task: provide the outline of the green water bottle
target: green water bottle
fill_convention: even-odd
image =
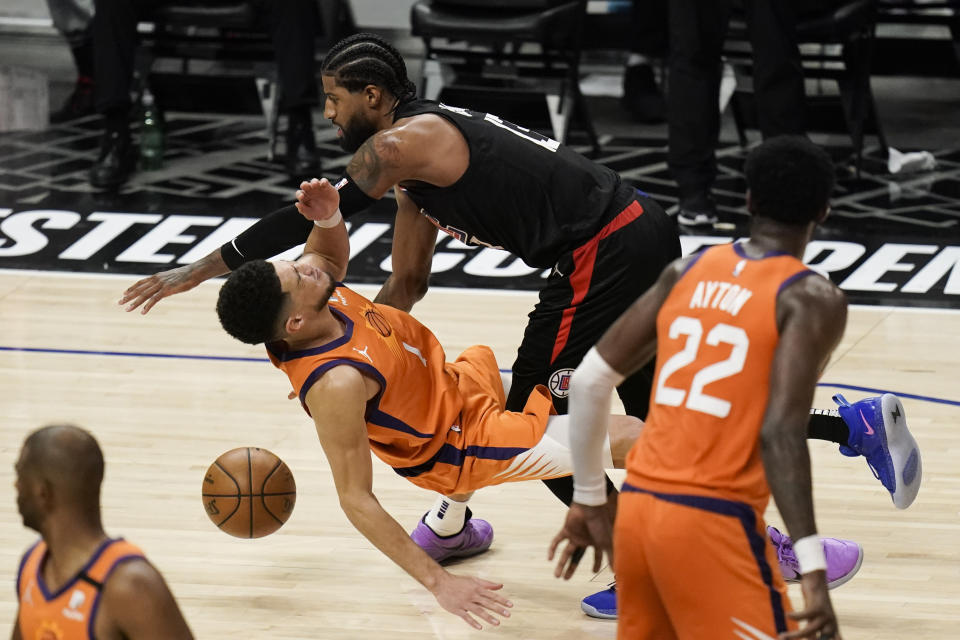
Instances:
[[[162,114],[155,102],[154,97],[149,89],[145,89],[142,96],[143,117],[140,129],[140,161],[141,169],[147,171],[159,169],[163,164],[164,142],[164,126]]]

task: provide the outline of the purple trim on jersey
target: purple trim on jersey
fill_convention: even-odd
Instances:
[[[467,456],[483,459],[508,460],[530,449],[522,447],[491,447],[471,445],[463,449],[459,449],[449,443],[445,443],[436,454],[424,463],[412,467],[394,468],[395,473],[404,477],[415,477],[431,471],[438,462],[461,467]]]
[[[436,434],[420,432],[396,417],[381,411],[378,409],[368,412],[366,419],[367,421],[378,426],[403,432],[419,438],[431,439]]]
[[[693,255],[690,261],[684,268],[681,273],[679,277],[682,278],[707,251],[709,249],[713,247],[704,247],[703,249]]]
[[[385,378],[376,368],[369,364],[345,358],[325,362],[312,371],[305,381],[299,394],[301,402],[306,410],[305,396],[311,386],[318,381],[327,371],[336,366],[345,365],[354,367],[373,378],[380,384],[380,391],[367,404],[365,421],[378,426],[403,432],[419,438],[432,438],[436,434],[418,431],[398,418],[380,410],[379,403],[385,391],[387,384]]]
[[[20,595],[21,578],[27,561],[34,550],[42,541],[42,538],[31,545],[21,558],[17,574],[16,587],[17,598],[19,599]]]
[[[765,553],[768,542],[757,530],[756,512],[750,505],[741,502],[711,497],[693,495],[664,493],[647,490],[624,482],[620,491],[647,494],[664,501],[700,509],[714,513],[738,518],[743,528],[762,580],[768,589],[774,622],[777,632],[787,631],[783,601],[780,595],[773,586],[771,567],[767,561]]]
[[[758,258],[755,258],[747,255],[740,242],[734,242],[732,245],[735,252],[742,258],[750,260],[760,260],[773,257],[792,255],[784,251],[771,251]]]
[[[88,621],[88,632],[89,640],[97,640],[94,631],[94,626],[101,597],[107,581],[115,569],[121,564],[136,559],[145,559],[145,556],[141,554],[127,554],[116,559],[105,575],[101,583],[101,587],[97,591],[90,613]]]
[[[345,327],[345,332],[343,336],[325,344],[317,347],[294,351],[281,351],[273,347],[269,343],[265,345],[269,352],[281,362],[287,362],[299,358],[321,354],[337,348],[348,342],[352,337],[354,322],[346,315],[342,312],[330,307],[330,311],[344,323]]]
[[[782,282],[777,291],[777,297],[786,288],[798,280],[811,275],[819,275],[816,271],[809,269],[795,274],[789,277]]]
[[[369,364],[360,362],[347,358],[340,358],[323,363],[315,368],[308,376],[305,380],[299,393],[299,399],[306,410],[305,398],[308,391],[327,371],[336,366],[343,365],[347,365],[352,366],[373,377],[380,385],[380,390],[375,397],[368,401],[368,413],[371,409],[375,410],[378,406],[386,387],[386,381],[384,377],[376,368]]]
[[[112,539],[107,538],[97,549],[91,556],[85,565],[70,579],[66,582],[54,593],[50,593],[42,577],[43,568],[49,549],[45,551],[37,566],[37,584],[44,598],[48,602],[57,598],[65,592],[79,580],[81,575],[87,573],[89,569],[99,558],[108,547],[114,543],[122,540],[122,538]]]

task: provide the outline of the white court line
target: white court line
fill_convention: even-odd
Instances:
[[[55,278],[102,278],[120,280],[148,277],[143,274],[102,273],[0,268],[0,275],[24,275]],[[430,291],[478,296],[505,296],[528,297],[537,295],[537,290],[525,290],[431,286]],[[960,309],[932,307],[849,304],[849,308],[870,311],[921,313],[932,314],[960,314]],[[380,285],[365,283],[351,283],[347,280],[344,284],[359,292],[366,290],[379,290]],[[212,282],[208,280],[200,285]],[[223,276],[213,279],[220,280]]]

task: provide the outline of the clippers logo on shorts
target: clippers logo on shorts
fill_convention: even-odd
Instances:
[[[571,377],[574,371],[572,368],[566,368],[557,371],[552,374],[549,383],[549,388],[552,394],[559,398],[565,398],[568,396]]]

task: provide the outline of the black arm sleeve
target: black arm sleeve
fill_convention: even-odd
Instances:
[[[312,229],[312,222],[301,215],[293,204],[277,210],[265,216],[230,242],[223,244],[220,250],[222,259],[228,268],[234,270],[246,262],[257,259],[267,259],[306,241]]]

